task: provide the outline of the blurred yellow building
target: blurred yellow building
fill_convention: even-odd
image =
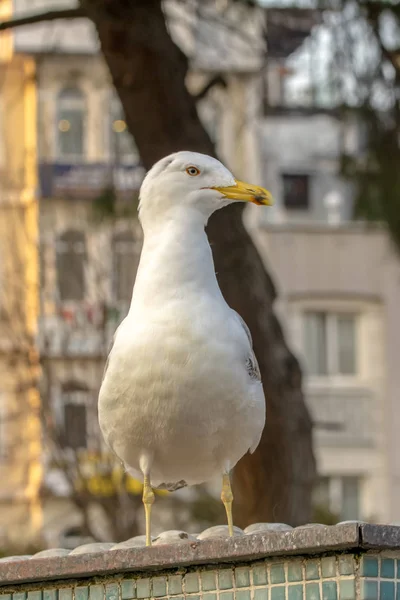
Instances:
[[[37,104],[34,59],[23,55],[13,56],[10,36],[4,33],[0,39],[0,78],[1,84],[0,109],[0,424],[0,541],[13,545],[23,538],[27,544],[36,542],[41,533],[42,522],[39,497],[41,481],[41,451],[40,410],[38,389],[39,365],[36,341],[38,314],[38,209],[36,195],[36,148],[36,114]],[[6,11],[6,3],[2,3],[2,16]]]

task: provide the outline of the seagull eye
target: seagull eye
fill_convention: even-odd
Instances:
[[[186,168],[186,173],[190,176],[196,176],[200,174],[200,170],[197,167],[193,166],[188,166],[190,167]]]

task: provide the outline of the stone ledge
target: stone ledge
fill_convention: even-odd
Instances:
[[[280,556],[319,554],[334,551],[380,547],[400,546],[400,527],[392,527],[361,525],[355,521],[334,526],[326,526],[314,524],[292,529],[286,525],[287,530],[276,530],[276,524],[252,526],[247,534],[242,533],[232,539],[221,536],[221,531],[217,532],[219,537],[193,540],[191,536],[181,537],[179,543],[166,543],[149,548],[143,547],[124,548],[123,545],[99,544],[88,545],[87,550],[83,546],[65,556],[65,550],[57,549],[29,557],[11,557],[0,560],[0,586],[41,581],[60,580],[64,579],[162,570],[197,565],[210,565],[253,561],[269,557]],[[261,532],[252,533],[258,528]]]

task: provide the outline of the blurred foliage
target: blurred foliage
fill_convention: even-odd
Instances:
[[[216,524],[225,523],[226,518],[225,509],[220,499],[214,496],[203,486],[198,486],[196,489],[196,496],[190,503],[190,510],[192,518],[194,521],[200,524],[201,528],[206,528]]]
[[[313,509],[313,522],[322,524],[327,525],[335,525],[342,520],[339,515],[330,511],[328,507],[324,505],[316,505]]]
[[[117,201],[116,192],[114,186],[110,185],[102,190],[101,194],[94,199],[93,204],[93,216],[101,221],[105,218],[116,218],[116,199]]]
[[[74,482],[76,492],[82,493],[87,492],[95,497],[112,497],[125,492],[131,495],[142,496],[143,492],[143,484],[126,473],[124,469],[120,463],[115,461],[114,455],[110,453],[105,454],[86,451],[78,455],[79,465],[78,476]],[[163,496],[168,495],[168,491],[154,489],[156,495]]]
[[[342,174],[357,184],[357,194],[355,206],[355,217],[365,219],[369,221],[378,221],[386,223],[397,247],[400,252],[400,150],[398,138],[399,133],[394,129],[388,129],[380,124],[378,116],[372,111],[363,111],[363,123],[368,127],[368,144],[361,161],[351,156],[344,154],[342,158]]]
[[[341,173],[356,185],[357,193],[355,205],[355,216],[370,221],[378,221],[386,223],[397,248],[400,252],[400,3],[386,0],[340,0],[336,7],[340,7],[342,31],[336,38],[338,47],[336,52],[343,69],[342,78],[343,87],[352,82],[352,94],[350,98],[344,94],[344,102],[350,110],[351,117],[357,120],[361,134],[361,147],[356,155],[343,154],[341,168]]]
[[[139,203],[139,192],[132,192],[132,194],[127,197],[121,198],[118,194],[114,185],[108,185],[93,201],[93,217],[95,221],[114,220],[120,218],[129,218],[136,217]]]

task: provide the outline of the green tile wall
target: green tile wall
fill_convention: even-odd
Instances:
[[[123,577],[98,578],[92,581],[53,583],[22,585],[0,592],[0,600],[281,600],[400,600],[400,552],[387,552],[379,554],[366,554],[359,556],[340,554],[305,558],[299,557],[275,558],[244,564],[182,569],[178,572],[171,569],[167,574],[161,572]]]

